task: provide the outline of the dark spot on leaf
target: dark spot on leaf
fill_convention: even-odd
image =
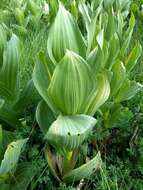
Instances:
[[[69,137],[71,134],[69,131],[68,133]]]

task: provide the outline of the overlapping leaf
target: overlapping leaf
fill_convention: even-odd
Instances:
[[[111,95],[110,95],[111,97],[115,95],[122,85],[126,77],[126,69],[124,65],[121,61],[118,60],[114,65],[112,69],[113,75],[111,82]]]
[[[86,115],[82,115],[64,116],[60,115],[57,119],[57,120],[53,122],[46,135],[47,140],[53,145],[55,145],[56,148],[65,148],[68,150],[73,150],[79,147],[87,137],[89,133],[93,127],[96,123],[96,119],[95,119],[92,117]]]
[[[82,36],[80,32],[77,24],[72,16],[64,7],[60,2],[58,12],[54,22],[49,32],[48,40],[47,44],[47,48],[48,52],[50,58],[55,64],[61,60],[65,54],[67,49],[71,50],[77,53],[83,57],[87,56],[86,55],[85,43]]]
[[[68,50],[66,54],[59,64],[57,66],[53,74],[50,85],[48,89],[48,94],[50,98],[54,104],[62,113],[67,114],[75,114],[80,113],[80,109],[82,105],[85,101],[88,95],[93,88],[93,84],[94,82],[92,78],[92,73],[89,66],[80,56],[75,53]]]
[[[68,173],[63,176],[63,180],[66,182],[72,182],[77,181],[81,179],[83,179],[87,177],[88,177],[93,174],[94,170],[95,172],[96,170],[101,168],[102,163],[100,153],[98,153],[94,158],[85,164],[81,166],[80,167],[73,170],[72,170]]]
[[[120,102],[131,99],[133,97],[143,88],[143,84],[142,86],[140,83],[133,81],[131,81],[127,79],[125,81],[118,92],[115,98],[116,103],[117,102]]]

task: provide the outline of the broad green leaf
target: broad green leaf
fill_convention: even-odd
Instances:
[[[93,117],[85,115],[81,115],[65,116],[60,115],[57,119],[57,120],[53,122],[46,135],[46,139],[53,145],[58,149],[61,148],[65,148],[68,150],[73,150],[79,147],[87,137],[92,128],[94,127],[97,121]]]
[[[133,116],[132,112],[126,107],[121,106],[123,105],[118,104],[114,104],[110,109],[109,113],[104,115],[106,115],[106,118],[104,118],[104,123],[105,127],[113,129],[114,128],[123,128],[127,126],[126,124],[128,124],[128,123]]]
[[[115,0],[104,0],[104,5],[105,9],[107,9],[112,6]]]
[[[96,84],[97,88],[96,86],[97,90],[97,93],[95,97],[94,94],[92,98],[91,96],[90,104],[86,107],[89,109],[86,109],[85,113],[89,115],[94,115],[97,110],[100,106],[104,104],[109,97],[110,93],[110,86],[107,74],[105,73],[107,72],[104,72],[98,76],[97,85]]]
[[[140,43],[137,43],[131,51],[129,55],[128,56],[125,61],[125,65],[127,72],[129,72],[133,69],[137,62],[139,57],[141,56],[142,50],[142,45],[141,47]]]
[[[123,36],[123,31],[124,23],[124,19],[122,14],[121,11],[118,11],[117,16],[117,33],[119,37],[120,40],[120,42]]]
[[[2,106],[0,110],[0,118],[11,126],[11,127],[16,128],[16,127],[21,125],[20,120],[19,122],[19,117],[18,113],[14,111],[12,107],[7,104],[5,104],[4,100],[2,103]]]
[[[114,64],[115,63],[120,51],[120,44],[119,39],[117,34],[115,33],[111,38],[109,42],[109,46],[108,53],[109,51],[109,56],[107,60],[105,68],[106,67],[107,69],[111,69]]]
[[[111,39],[115,32],[117,28],[117,25],[115,17],[115,11],[114,13],[112,6],[108,12],[108,21],[105,31],[105,37],[108,42],[110,39]]]
[[[0,175],[2,175],[2,176],[10,172],[12,172],[12,171],[15,167],[17,163],[22,149],[24,145],[27,141],[27,139],[21,139],[23,140],[18,140],[9,144],[4,155],[4,158],[1,163],[0,170]]]
[[[2,145],[3,139],[3,134],[1,124],[0,127],[0,163],[1,161],[2,153],[3,143]]]
[[[55,64],[61,60],[65,54],[67,49],[71,50],[77,53],[83,57],[85,58],[86,54],[85,44],[82,36],[77,25],[77,24],[72,16],[64,7],[60,2],[58,12],[54,22],[49,32],[48,40],[47,45],[48,53],[50,58]]]
[[[124,65],[121,61],[118,60],[113,66],[112,70],[113,74],[113,76],[110,84],[111,88],[111,92],[110,97],[113,97],[115,95],[122,85],[126,77],[126,69]]]
[[[63,176],[63,180],[66,182],[69,182],[80,181],[78,180],[86,178],[93,174],[96,170],[101,168],[102,162],[100,154],[100,152],[98,152],[98,154],[91,160],[85,164],[81,166],[80,167],[73,170]]]
[[[6,44],[7,39],[5,38],[7,38],[6,33],[4,30],[3,26],[1,24],[0,26],[0,67],[2,65],[3,61],[3,54],[4,48]]]
[[[120,102],[131,99],[133,97],[143,88],[143,84],[142,86],[140,83],[133,81],[131,81],[127,79],[126,80],[121,87],[116,96],[115,99],[116,102]]]
[[[124,57],[126,54],[129,46],[133,31],[135,24],[135,18],[133,14],[132,14],[130,18],[129,25],[129,26],[126,30],[122,38],[122,43],[121,52],[120,53],[122,58],[124,58]]]
[[[5,48],[3,56],[3,64],[0,71],[0,85],[4,90],[5,88],[4,94],[2,94],[2,96],[5,95],[5,94],[6,89],[10,94],[10,99],[16,100],[15,99],[17,98],[18,94],[18,72],[19,56],[19,40],[16,35],[13,34],[10,40]]]
[[[87,43],[88,41],[87,45],[88,43],[87,51],[87,55],[89,55],[89,54],[97,45],[97,38],[96,40],[97,35],[101,29],[99,25],[98,27],[98,23],[97,20],[98,22],[98,17],[102,9],[102,1],[99,6],[95,12],[95,13],[92,19],[91,18],[91,22],[88,29],[87,34]]]
[[[25,17],[24,14],[24,10],[23,10],[20,8],[15,8],[14,12],[15,18],[19,25],[24,25],[25,19],[24,21]]]
[[[43,58],[43,54],[40,54],[38,58],[35,66],[34,69],[32,78],[34,83],[35,87],[41,96],[49,106],[50,107],[52,111],[56,112],[55,108],[54,107],[49,99],[47,91],[49,85],[51,81],[52,75],[53,74],[50,69],[51,65],[50,61],[46,62],[44,56]]]
[[[44,101],[40,101],[37,108],[36,113],[36,118],[39,125],[43,133],[45,134],[48,130],[50,126],[53,122],[55,119],[55,117],[53,113],[48,106]]]
[[[103,48],[104,40],[104,30],[102,29],[97,35],[96,39],[98,44],[102,51]]]
[[[18,166],[14,174],[14,176],[15,180],[12,181],[11,186],[12,190],[27,190],[28,187],[31,182],[32,182],[33,178],[38,170],[37,168],[36,170],[36,165],[35,165],[31,162],[32,163],[28,162],[26,162],[18,164]]]
[[[104,69],[104,64],[103,66],[104,62],[104,57],[103,52],[99,46],[96,47],[96,48],[91,51],[87,59],[87,61],[90,65],[92,69],[92,70],[95,74],[96,71],[96,75],[103,67]]]
[[[82,105],[85,101],[88,95],[91,91],[93,87],[94,82],[92,78],[92,73],[89,66],[80,56],[75,53],[68,50],[66,54],[59,64],[57,65],[52,77],[50,85],[48,89],[48,94],[51,100],[56,106],[58,110],[65,114],[75,114],[80,113],[80,109]]]
[[[14,104],[13,109],[19,113],[26,109],[29,105],[31,105],[36,98],[35,96],[37,95],[36,92],[37,92],[34,85],[32,80],[30,80],[25,87],[21,93],[16,103]]]
[[[79,11],[80,11],[82,15],[86,26],[86,30],[88,31],[89,30],[89,26],[91,21],[91,17],[89,12],[89,8],[84,2],[80,1],[79,4]]]

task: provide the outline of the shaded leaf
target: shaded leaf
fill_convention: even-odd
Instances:
[[[50,126],[53,122],[55,119],[55,117],[53,113],[48,106],[44,101],[40,101],[37,108],[36,113],[36,118],[39,125],[43,133],[45,134],[48,130]]]
[[[0,175],[4,175],[10,172],[12,172],[12,168],[13,170],[16,165],[18,161],[22,148],[27,141],[27,139],[23,139],[21,140],[20,140],[13,142],[9,144],[4,155],[4,158],[1,163],[0,170]]]
[[[73,170],[63,176],[63,180],[66,182],[71,182],[78,181],[78,180],[86,178],[93,174],[97,169],[100,169],[102,163],[99,151],[98,154],[91,160],[85,164],[81,166],[80,167]]]
[[[16,35],[13,34],[4,51],[3,58],[3,64],[0,71],[0,87],[1,87],[5,90],[1,91],[1,95],[3,98],[7,98],[9,100],[16,100],[16,99],[18,95],[18,87],[19,83],[18,78],[18,72],[19,56],[19,40]],[[6,96],[6,91],[10,93],[10,96]]]
[[[54,108],[54,107],[49,99],[47,91],[49,85],[51,81],[52,75],[52,74],[49,68],[50,68],[50,60],[49,62],[45,62],[45,57],[44,59],[43,54],[40,54],[38,59],[37,60],[36,65],[35,65],[32,78],[34,83],[35,87],[39,93],[45,101],[49,106],[53,112],[56,112]]]

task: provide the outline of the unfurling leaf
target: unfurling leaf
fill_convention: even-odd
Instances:
[[[140,83],[133,81],[131,81],[127,79],[126,80],[121,87],[116,96],[115,99],[116,102],[120,102],[131,99],[133,97],[143,88],[143,84],[142,86]]]

